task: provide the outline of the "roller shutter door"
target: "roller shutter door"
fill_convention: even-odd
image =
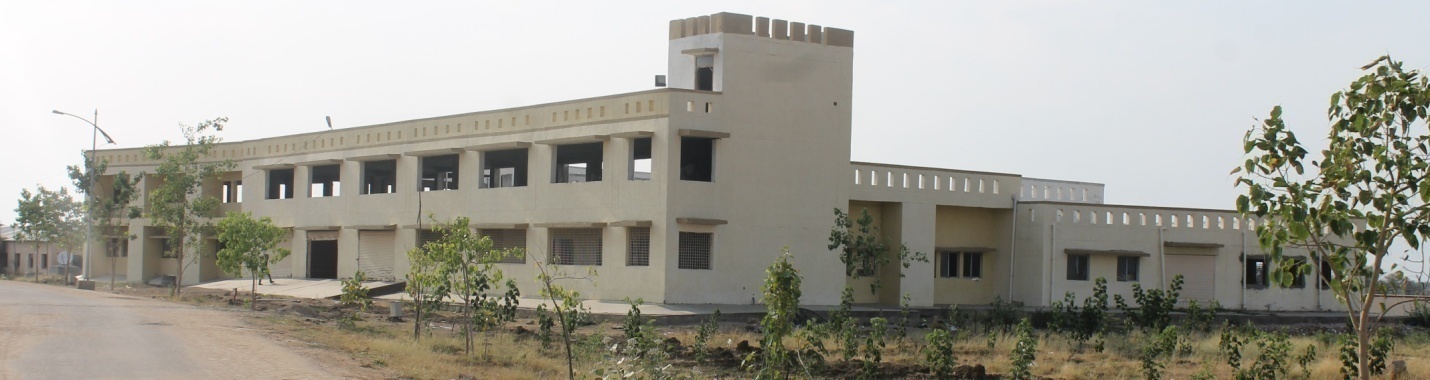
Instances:
[[[359,231],[359,270],[363,271],[368,279],[383,281],[393,281],[395,259],[394,251],[395,231]]]
[[[1179,303],[1184,305],[1187,300],[1196,299],[1203,307],[1215,297],[1215,256],[1199,255],[1166,255],[1166,262],[1167,277],[1169,282],[1177,275],[1182,275],[1184,281]]]

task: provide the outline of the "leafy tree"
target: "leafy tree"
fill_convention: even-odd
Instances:
[[[900,265],[907,269],[914,261],[929,262],[924,253],[912,251],[902,243],[896,245],[889,239],[880,236],[880,228],[873,225],[873,218],[866,209],[862,211],[860,217],[856,220],[842,210],[835,208],[836,223],[830,233],[828,250],[839,250],[841,262],[845,264],[846,276],[855,278],[866,277],[876,277],[870,288],[871,293],[877,294],[882,285],[877,275],[879,269],[892,263],[891,256],[896,256]],[[901,271],[899,277],[904,277]]]
[[[1038,342],[1037,338],[1033,332],[1029,319],[1025,318],[1015,327],[1016,344],[1010,355],[1012,364],[1008,377],[1012,379],[1032,379],[1031,368],[1034,364]]]
[[[66,189],[52,190],[39,186],[34,193],[24,188],[16,209],[17,217],[15,225],[21,240],[26,239],[33,240],[37,255],[43,242],[51,242],[63,249],[73,252],[78,247],[82,246],[83,237],[82,206],[72,198]],[[36,281],[38,282],[40,269],[32,258]],[[50,245],[45,245],[46,254],[49,254]]]
[[[106,236],[119,228],[127,226],[127,220],[138,217],[139,210],[129,206],[137,197],[139,176],[132,176],[125,171],[121,171],[114,175],[111,182],[109,194],[103,194],[97,190],[100,186],[91,180],[96,180],[107,171],[108,160],[90,160],[87,154],[83,154],[84,169],[72,165],[67,167],[68,175],[79,193],[88,194],[87,217],[95,219],[95,234],[102,242],[107,241]],[[114,290],[116,274],[116,259],[112,256],[109,261],[110,265],[110,290]],[[125,232],[125,239],[131,239],[134,237]]]
[[[361,319],[361,314],[371,308],[373,301],[369,293],[371,289],[364,285],[367,279],[366,274],[362,271],[357,271],[352,278],[341,280],[342,292],[340,296],[340,305],[351,307],[355,307],[358,309],[351,313],[343,316],[339,319],[340,327],[346,329],[353,330],[357,330],[357,324]]]
[[[200,246],[203,233],[213,226],[212,217],[218,206],[218,199],[201,193],[203,181],[216,177],[235,166],[230,160],[215,160],[209,157],[211,150],[221,139],[211,133],[222,131],[227,119],[222,117],[202,122],[195,126],[181,125],[181,130],[186,142],[183,146],[172,146],[168,139],[157,145],[145,146],[142,154],[145,159],[160,161],[154,174],[160,182],[148,195],[148,203],[144,213],[152,225],[163,230],[173,241],[171,248],[179,269],[171,293],[176,297],[182,297],[183,274],[188,267],[198,261],[198,254],[186,260],[185,252],[189,246]]]
[[[1274,107],[1267,118],[1247,132],[1243,142],[1247,159],[1231,173],[1238,175],[1237,186],[1247,189],[1237,200],[1238,212],[1261,219],[1255,228],[1261,245],[1279,265],[1269,277],[1280,286],[1288,286],[1296,276],[1310,274],[1322,277],[1312,266],[1321,262],[1330,267],[1331,277],[1319,279],[1327,283],[1340,302],[1347,305],[1349,317],[1356,334],[1358,374],[1361,379],[1370,378],[1371,336],[1380,319],[1370,313],[1385,291],[1376,285],[1385,268],[1383,262],[1395,244],[1402,241],[1414,250],[1430,232],[1430,135],[1427,131],[1426,116],[1430,103],[1430,84],[1419,70],[1404,70],[1401,63],[1384,56],[1361,68],[1367,72],[1344,90],[1332,94],[1327,112],[1330,124],[1326,147],[1316,161],[1283,121],[1281,106]],[[1313,260],[1296,261],[1282,255],[1285,248],[1305,249]]]
[[[248,270],[251,276],[251,292],[250,309],[256,308],[256,286],[264,274],[269,272],[269,265],[281,260],[289,254],[290,250],[276,246],[284,241],[287,231],[274,225],[269,217],[254,220],[249,212],[231,212],[218,223],[218,240],[225,246],[217,254],[217,263],[220,269],[227,273],[241,277],[243,270]]]
[[[424,246],[411,249],[406,253],[411,267],[406,275],[406,292],[413,298],[414,320],[413,340],[420,340],[424,317],[430,315],[433,311],[441,306],[450,293],[451,283],[447,281],[439,274],[440,264],[431,250]]]
[[[447,282],[463,304],[464,333],[467,353],[473,352],[473,338],[476,330],[484,331],[514,319],[520,293],[514,279],[508,279],[502,287],[503,273],[494,265],[507,256],[523,254],[519,251],[494,249],[490,237],[478,236],[470,227],[470,218],[459,217],[451,224],[439,224],[434,228],[441,236],[439,240],[426,244],[423,248],[430,251],[438,262],[437,275]],[[493,293],[503,287],[506,291],[499,295]]]

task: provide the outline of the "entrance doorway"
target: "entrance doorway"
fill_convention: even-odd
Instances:
[[[308,278],[336,279],[338,276],[338,245],[336,240],[324,240],[322,241],[309,241],[309,269]]]

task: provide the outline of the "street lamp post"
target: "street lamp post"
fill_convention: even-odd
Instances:
[[[85,122],[93,127],[92,138],[92,148],[89,154],[90,163],[87,169],[89,173],[89,189],[85,192],[87,200],[86,204],[87,208],[86,217],[87,225],[83,269],[83,276],[85,280],[89,280],[91,271],[91,253],[93,238],[93,226],[94,222],[93,207],[94,192],[98,188],[95,176],[95,169],[98,165],[97,158],[97,137],[102,134],[106,138],[107,144],[115,144],[114,140],[97,125],[97,108],[92,121],[79,116],[55,110],[51,110],[54,114],[70,116]]]

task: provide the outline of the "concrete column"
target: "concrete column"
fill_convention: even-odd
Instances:
[[[308,259],[309,255],[307,234],[307,230],[295,230],[292,232],[291,249],[290,256],[286,259],[292,267],[292,274],[294,278],[304,278],[308,277]]]
[[[910,306],[921,307],[929,307],[934,305],[935,285],[935,270],[932,257],[935,253],[937,205],[906,202],[899,204],[899,239],[894,242],[896,246],[900,240],[913,252],[921,252],[929,256],[929,262],[912,262],[909,268],[897,267],[902,270],[904,275],[899,281],[901,294],[910,296]],[[944,289],[944,291],[957,291],[954,289]]]
[[[295,188],[293,193],[295,199],[302,198],[307,198],[311,197],[311,166],[298,166],[294,168],[294,184]]]
[[[396,167],[394,191],[397,193],[403,193],[421,191],[420,172],[419,161],[421,157],[401,156],[396,159]],[[413,197],[414,201],[417,198]]]
[[[459,168],[458,172],[459,186],[459,191],[472,191],[480,188],[481,184],[481,172],[483,163],[482,160],[483,152],[477,151],[465,151],[459,155]]]
[[[340,167],[340,181],[341,183],[339,196],[357,196],[361,194],[362,188],[362,169],[363,163],[356,161],[343,161]]]
[[[359,231],[355,229],[343,228],[338,230],[339,235],[338,242],[338,272],[337,276],[340,278],[351,278],[359,268],[358,260],[359,256],[359,241],[358,239]]]
[[[416,246],[418,230],[411,228],[400,228],[395,231],[394,238],[394,259],[393,274],[397,281],[402,281],[410,270],[410,262],[407,257],[407,252]]]

